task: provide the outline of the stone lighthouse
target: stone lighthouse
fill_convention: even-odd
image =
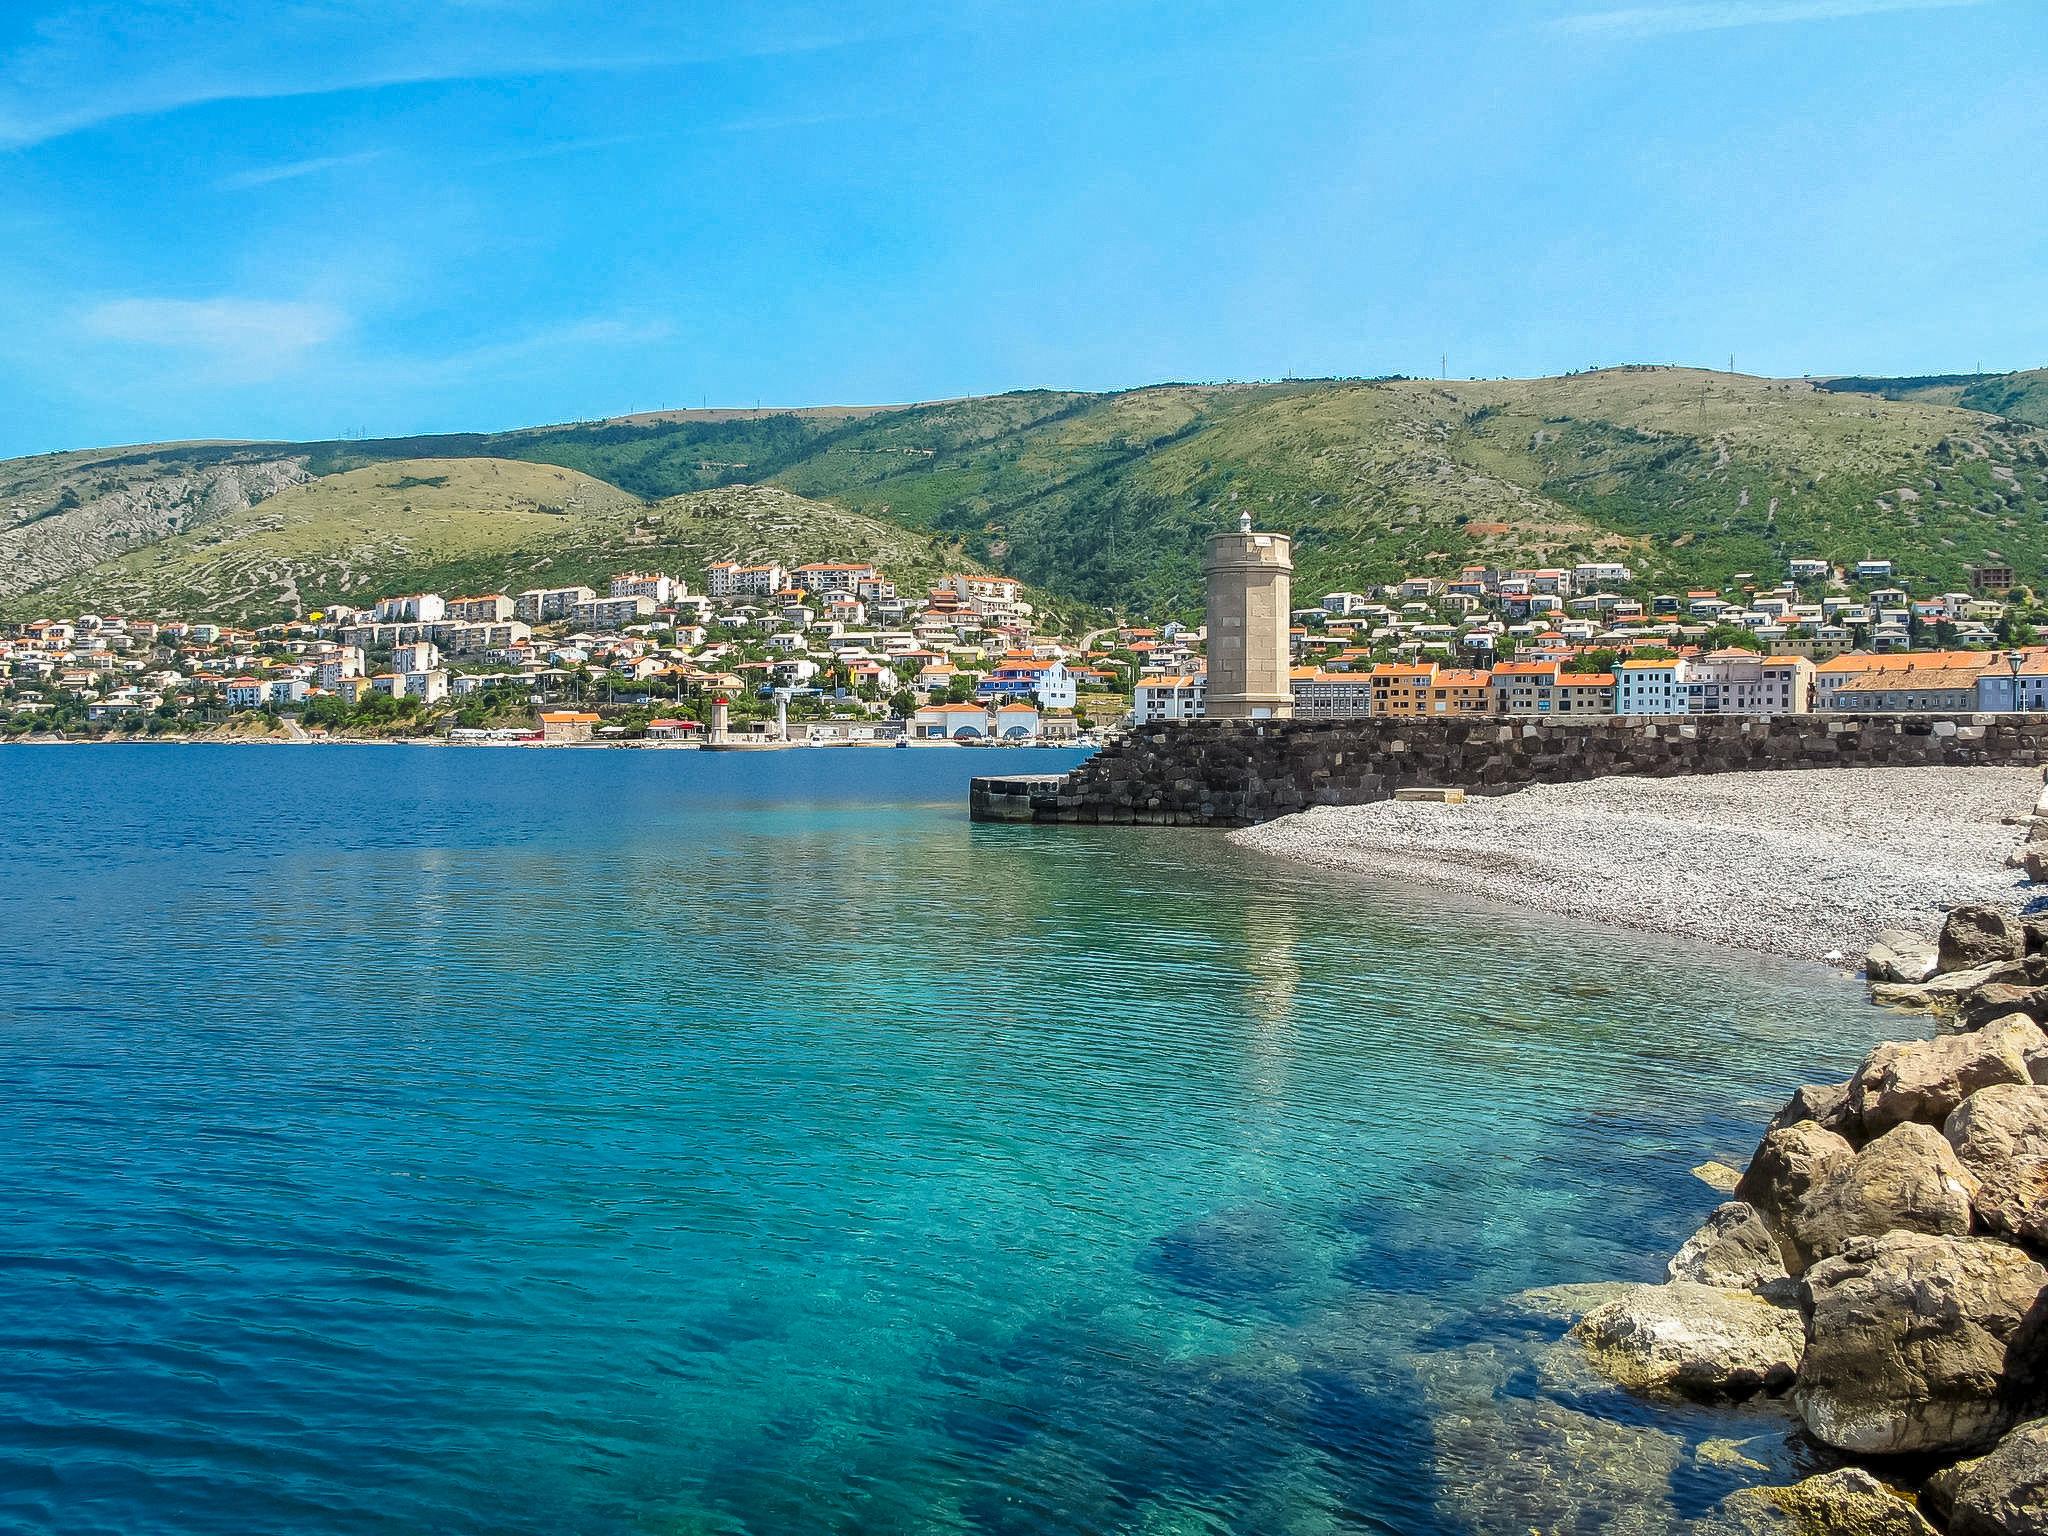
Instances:
[[[1284,535],[1252,532],[1250,513],[1241,514],[1238,532],[1213,535],[1207,557],[1207,654],[1206,717],[1213,719],[1287,718],[1293,714],[1290,669],[1291,572],[1290,539]]]

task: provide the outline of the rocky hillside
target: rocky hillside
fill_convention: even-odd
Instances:
[[[1248,507],[1262,525],[1295,533],[1301,584],[1312,592],[1458,565],[1621,557],[1656,584],[1723,583],[1741,571],[1775,572],[1788,555],[1890,556],[1913,586],[1954,588],[1980,560],[2014,564],[2024,581],[2048,586],[2048,437],[2043,374],[1810,382],[1663,368],[1619,368],[1553,379],[1443,383],[1401,379],[1210,386],[1168,385],[1112,394],[1039,391],[896,408],[786,412],[692,412],[492,434],[295,445],[192,445],[2,463],[0,597],[56,598],[134,582],[137,550],[245,514],[302,477],[318,485],[383,465],[486,460],[551,466],[583,476],[593,506],[605,492],[643,503],[746,485],[773,485],[926,549],[959,552],[1080,602],[1160,615],[1197,606],[1203,538]],[[449,522],[432,549],[443,565],[500,558],[507,528]],[[409,489],[374,477],[354,483],[392,502],[383,515],[397,523]],[[391,542],[383,569],[403,570],[416,549]],[[556,564],[578,557],[544,540]]]
[[[583,582],[598,586],[619,570],[644,567],[694,572],[713,559],[870,558],[913,580],[959,562],[960,553],[927,536],[769,487],[733,487],[647,502],[575,470],[508,459],[404,459],[301,481],[258,503],[219,513],[197,526],[34,589],[15,609],[187,614],[246,622],[414,588],[464,592]]]

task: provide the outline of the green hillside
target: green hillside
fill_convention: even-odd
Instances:
[[[647,502],[574,470],[507,459],[398,460],[316,479],[185,533],[130,552],[9,604],[17,611],[171,613],[247,622],[415,588],[461,593],[583,583],[602,588],[610,574],[652,567],[693,574],[712,559],[870,558],[913,580],[961,563],[961,552],[927,536],[767,487],[738,487]]]
[[[367,581],[444,586],[507,585],[527,574],[598,570],[628,551],[653,548],[686,572],[707,539],[634,527],[642,503],[761,484],[840,509],[846,537],[903,541],[902,571],[975,559],[1081,603],[1161,615],[1197,605],[1203,538],[1248,508],[1261,525],[1296,534],[1300,586],[1311,592],[1458,566],[1620,557],[1656,586],[1724,582],[1737,572],[1775,573],[1789,555],[1889,556],[1914,587],[1955,588],[1977,561],[2012,562],[2024,581],[2048,588],[2048,429],[2048,373],[1802,382],[1668,368],[1617,368],[1551,379],[1504,381],[1334,380],[1238,385],[1165,385],[1114,394],[1036,391],[903,407],[776,412],[693,412],[517,431],[362,442],[173,445],[0,463],[0,596],[7,610],[126,590],[167,560],[149,592],[218,593],[246,606],[358,593]],[[318,490],[339,484],[384,508],[384,532],[316,560],[262,545],[223,548]],[[535,481],[518,506],[490,499],[518,462],[583,477],[574,513],[538,511],[558,493]],[[432,501],[381,472],[424,461],[498,464],[497,481],[456,478]],[[432,536],[406,531],[424,505],[440,507]],[[746,514],[717,537],[743,542]]]

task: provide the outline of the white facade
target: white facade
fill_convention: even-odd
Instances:
[[[604,630],[615,629],[650,618],[655,611],[655,600],[648,596],[629,595],[603,598],[592,597],[576,603],[569,611],[570,622],[579,627]]]
[[[685,594],[682,583],[664,574],[652,573],[629,573],[613,576],[609,583],[609,595],[614,598],[625,597],[643,597],[651,599],[656,605],[666,604]]]
[[[1615,711],[1617,715],[1665,716],[1688,714],[1688,702],[1685,690],[1686,664],[1681,658],[1656,661],[1625,661],[1617,669]]]
[[[706,567],[709,595],[716,600],[744,596],[767,596],[783,590],[788,584],[784,569],[778,564],[751,565],[743,566],[733,562],[717,562]]]
[[[1140,678],[1134,689],[1133,719],[1138,725],[1200,719],[1206,716],[1206,674]]]
[[[439,648],[431,641],[421,640],[393,648],[392,659],[394,670],[401,673],[424,672],[439,667],[442,658]]]
[[[593,589],[581,585],[552,589],[531,589],[520,594],[515,600],[515,614],[521,620],[531,625],[567,618],[575,605],[592,600],[596,595]]]

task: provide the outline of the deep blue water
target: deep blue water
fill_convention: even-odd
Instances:
[[[1648,1276],[1715,1197],[1685,1172],[1706,1155],[1743,1156],[1770,1104],[1797,1082],[1841,1074],[1880,1025],[1845,982],[1816,970],[1504,912],[1272,863],[1199,832],[970,826],[963,811],[969,774],[1065,765],[1053,752],[820,750],[767,755],[138,746],[0,751],[0,1530],[46,1532],[1070,1533],[1527,1531],[1563,1496],[1584,1529],[1706,1507],[1727,1485],[1699,1442],[1745,1434],[1765,1459],[1786,1455],[1775,1417],[1650,1411],[1574,1378],[1501,1297],[1538,1282]],[[1583,1431],[1611,1419],[1618,1441],[1589,1458]]]

